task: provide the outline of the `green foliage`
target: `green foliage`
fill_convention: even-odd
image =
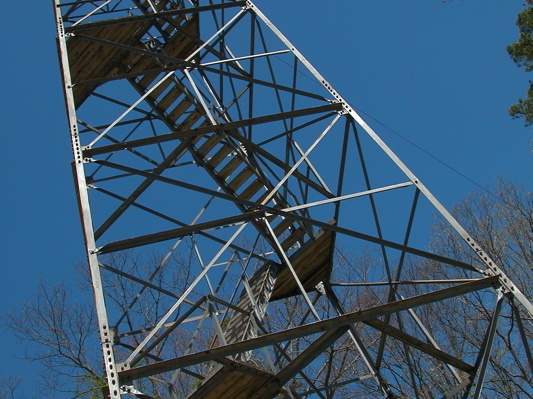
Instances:
[[[517,22],[516,23],[519,29],[520,35],[518,41],[508,46],[507,50],[513,60],[516,64],[527,72],[533,71],[533,7],[529,6],[525,10],[518,14]],[[518,102],[510,107],[509,112],[513,118],[524,117],[526,125],[533,125],[533,86],[530,81],[530,87],[527,93],[527,97],[519,99]],[[533,6],[533,0],[528,0],[526,3]]]
[[[516,104],[512,105],[509,109],[509,114],[514,118],[524,117],[526,125],[530,125],[533,124],[533,83],[530,81],[530,87],[527,93],[527,98],[520,98]]]

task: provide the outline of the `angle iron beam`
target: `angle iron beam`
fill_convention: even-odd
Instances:
[[[523,343],[531,374],[533,374],[533,356],[524,327],[521,315],[520,316],[520,311],[514,302],[513,298],[510,298],[510,305],[515,316],[521,339]]]
[[[275,396],[290,379],[312,362],[318,356],[348,331],[348,326],[344,326],[335,329],[329,330],[317,339],[299,355],[287,365],[269,381],[258,389],[249,399],[269,399]]]
[[[240,7],[245,5],[246,1],[237,0],[230,3],[226,3],[180,9],[173,10],[155,13],[116,18],[99,21],[90,22],[74,26],[65,27],[65,31],[68,33],[73,33],[98,27],[103,27],[113,25],[117,25],[140,21],[156,19],[161,19],[168,17],[179,15],[184,15],[227,8]]]
[[[378,319],[370,319],[363,322],[377,330],[378,330],[407,344],[412,347],[417,349],[443,362],[468,373],[472,372],[475,367],[460,360],[439,349],[434,346],[406,333],[405,332],[386,323]]]
[[[444,284],[461,283],[470,282],[478,279],[473,279],[457,279],[435,280],[405,280],[386,282],[372,282],[350,283],[330,283],[331,287],[337,286],[341,287],[342,286],[352,287],[365,286],[381,286],[415,284]]]
[[[66,34],[64,30],[63,20],[60,13],[59,0],[54,0],[59,59],[66,105],[74,160],[72,165],[82,225],[91,278],[98,324],[100,343],[110,399],[120,399],[121,397],[115,357],[113,349],[114,344],[111,330],[108,319],[103,286],[97,254],[94,250],[96,246],[92,218],[81,150],[76,110],[69,65]]]
[[[336,197],[325,200],[312,202],[301,205],[291,207],[282,209],[286,212],[304,209],[316,206],[332,203],[337,203],[345,200],[357,198],[387,191],[396,190],[396,189],[408,187],[413,185],[412,181],[393,185],[386,186],[374,189]]]
[[[106,244],[98,249],[98,253],[103,254],[114,252],[137,247],[156,243],[168,240],[187,236],[202,231],[208,231],[214,229],[230,227],[261,217],[263,214],[262,210],[238,215],[183,227],[159,232],[118,241],[113,242]]]
[[[168,183],[202,192],[217,197],[229,200],[233,202],[250,206],[253,209],[259,209],[267,212],[267,216],[272,215],[276,215],[289,218],[303,223],[307,223],[342,234],[350,236],[366,241],[387,246],[399,250],[447,264],[460,267],[472,271],[478,271],[469,264],[425,251],[400,244],[363,233],[316,220],[304,217],[292,212],[287,212],[236,197],[215,191],[196,186],[157,175],[158,176],[142,171],[105,161],[96,161],[94,162],[144,176],[152,180],[157,180]]]
[[[251,125],[263,124],[291,118],[334,111],[338,111],[343,108],[340,104],[336,103],[326,105],[303,109],[247,119],[231,122],[221,123],[210,126],[200,127],[193,129],[181,131],[177,131],[152,137],[143,138],[94,148],[83,149],[83,153],[85,157],[90,157],[116,151],[135,148],[153,144],[165,142],[191,136],[204,135],[210,133],[232,130]]]
[[[127,383],[133,380],[146,377],[180,368],[229,356],[239,353],[314,334],[319,333],[390,314],[431,303],[444,300],[487,288],[500,286],[500,282],[497,276],[491,276],[476,281],[394,302],[328,319],[274,333],[268,334],[241,342],[200,352],[190,355],[168,360],[158,363],[142,366],[128,370],[124,369],[119,371],[119,377],[122,383]]]

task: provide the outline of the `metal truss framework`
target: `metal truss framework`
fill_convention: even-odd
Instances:
[[[73,167],[94,292],[109,397],[233,398],[378,397],[424,397],[424,387],[430,386],[443,397],[480,397],[497,329],[507,326],[498,319],[504,305],[511,308],[530,368],[533,362],[522,315],[533,316],[533,305],[372,129],[251,1],[105,0],[54,1],[62,73],[74,158]],[[483,297],[484,310],[471,306],[469,316],[486,315],[479,344],[455,349],[453,331],[435,331],[431,314],[474,302]],[[431,213],[438,212],[479,258],[476,264],[426,251]],[[373,253],[366,264],[358,254]]]

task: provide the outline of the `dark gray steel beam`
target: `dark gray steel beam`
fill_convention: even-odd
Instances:
[[[497,275],[475,281],[406,299],[351,313],[325,320],[266,335],[240,342],[185,356],[127,370],[127,365],[118,373],[122,383],[127,383],[133,380],[138,379],[204,362],[212,361],[239,353],[318,333],[332,330],[373,319],[392,313],[398,312],[426,304],[444,300],[488,288],[501,286]]]
[[[469,373],[473,372],[474,366],[466,363],[436,348],[430,344],[422,341],[417,338],[410,335],[401,330],[390,325],[378,319],[372,319],[364,321],[364,323],[378,330],[411,346],[427,354],[452,366]]]
[[[155,243],[186,236],[202,231],[231,226],[236,224],[254,219],[262,216],[263,212],[257,211],[211,221],[192,225],[170,230],[163,231],[146,235],[109,243],[98,249],[99,254],[103,254],[128,249]]]
[[[168,17],[179,15],[184,15],[219,9],[239,7],[246,5],[246,1],[239,0],[229,3],[216,4],[212,5],[195,7],[166,11],[155,13],[116,18],[99,21],[90,22],[73,26],[65,27],[65,31],[68,33],[73,33],[94,28],[115,25],[119,25],[133,22],[157,19],[162,19]]]
[[[349,327],[348,326],[344,326],[326,332],[286,366],[272,379],[258,389],[249,399],[269,399],[274,397],[282,388],[287,382],[308,365],[318,356],[343,335],[345,334]]]
[[[245,200],[216,191],[207,189],[197,186],[167,178],[161,176],[105,161],[94,161],[98,163],[121,170],[138,174],[146,177],[151,182],[157,180],[183,187],[188,188],[237,203],[247,205],[253,208],[260,209],[273,215],[277,215],[301,222],[311,224],[315,226],[357,238],[366,241],[383,245],[409,253],[447,264],[460,267],[472,271],[479,271],[466,263],[407,246],[359,232],[316,220],[307,218],[299,215],[294,212],[285,212],[281,210],[258,204],[252,201]]]
[[[314,114],[334,111],[338,111],[342,108],[341,104],[335,103],[322,106],[315,107],[252,118],[237,121],[202,127],[184,131],[178,131],[166,134],[118,143],[96,148],[90,148],[83,150],[84,156],[88,157],[126,149],[130,149],[143,146],[170,141],[192,136],[204,135],[210,133],[222,131],[222,132],[252,125],[257,125],[286,119]]]

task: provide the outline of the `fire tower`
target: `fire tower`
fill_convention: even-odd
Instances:
[[[531,366],[533,362],[525,331],[524,316],[533,317],[533,305],[375,132],[273,24],[251,0],[54,0],[59,52],[74,159],[73,168],[96,305],[107,386],[104,391],[108,398],[238,398],[435,397],[480,397],[499,326],[502,307],[510,308],[515,321],[513,331]],[[471,250],[476,262],[438,253],[426,248],[433,213],[440,214]],[[485,320],[478,344],[465,342],[458,349],[456,331],[434,329],[435,315],[453,312],[459,304],[475,317]],[[485,313],[472,304],[483,297]]]

